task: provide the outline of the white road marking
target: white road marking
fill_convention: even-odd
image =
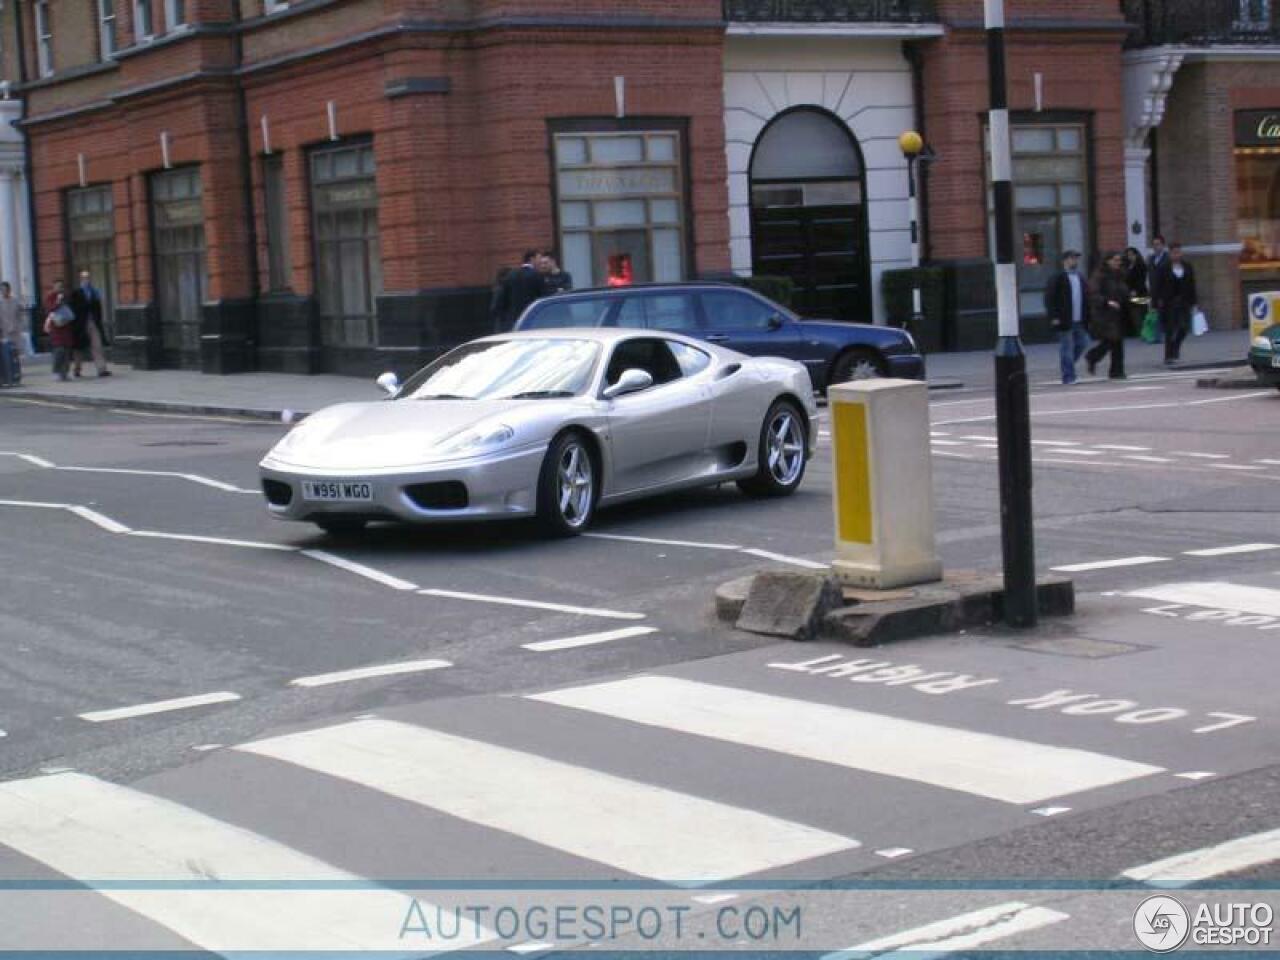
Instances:
[[[216,743],[210,743],[193,746],[192,748],[194,751],[201,752],[210,752],[222,748],[224,744]]]
[[[1227,464],[1219,463],[1212,463],[1210,466],[1217,469],[1240,471],[1257,471],[1264,470],[1264,467],[1253,465]]]
[[[331,685],[351,681],[435,670],[448,668],[454,665],[449,661],[434,659],[425,659],[358,668],[318,675],[300,677],[290,681],[290,686],[309,688]]]
[[[1,399],[14,403],[19,403],[38,406],[71,410],[77,410],[82,409],[78,406],[73,404],[68,404],[24,398],[12,397],[2,397]]]
[[[405,950],[399,927],[413,901],[407,894],[370,885],[359,877],[269,839],[168,800],[75,773],[0,783],[0,843],[94,889],[99,894],[210,952]],[[236,881],[280,882],[280,887],[266,887],[262,882],[237,889]]]
[[[78,714],[81,719],[94,723],[100,723],[185,709],[214,704],[241,700],[241,696],[229,690],[211,693],[142,704]]]
[[[1268,459],[1260,459],[1254,462],[1271,466],[1280,466],[1280,460]]]
[[[55,465],[49,461],[34,455],[17,453],[8,454],[40,468],[51,469]]]
[[[1104,454],[1099,450],[1093,450],[1081,448],[1067,448],[1053,451],[1057,455],[1103,456]]]
[[[171,419],[242,424],[260,423],[265,422],[258,418],[221,416],[194,414],[183,414],[167,412],[159,412],[135,410],[123,408],[111,408],[110,412],[115,414],[138,417]]]
[[[595,533],[586,533],[581,536],[588,538],[639,543],[652,545],[685,547],[727,551],[737,551],[742,549],[739,545],[653,538],[626,535]]]
[[[90,508],[82,506],[71,506],[66,508],[71,512],[93,523],[99,527],[111,533],[126,534],[132,532],[130,528]]]
[[[372,719],[288,735],[239,746],[238,750],[276,759],[348,781],[429,808],[642,876],[680,885],[702,885],[858,847],[856,840],[752,811],[526,753],[398,722]]]
[[[937,438],[938,437],[946,437],[950,436],[950,433],[945,431],[931,431],[931,437]]]
[[[299,552],[307,557],[368,579],[397,590],[410,591],[418,589],[417,585],[367,566],[321,550],[304,549]]]
[[[1272,391],[1258,391],[1193,401],[1082,408],[1076,407],[1064,409],[1040,410],[1031,410],[1032,419],[1039,417],[1073,415],[1110,412],[1130,412],[1142,410],[1176,408],[1230,402],[1235,402],[1272,396]],[[946,420],[934,422],[930,426],[947,426],[971,423],[991,422],[997,419],[996,414]]]
[[[996,437],[981,435],[963,435],[962,439],[970,441],[993,442],[998,442]]]
[[[1241,837],[1232,840],[1165,858],[1126,870],[1121,876],[1154,886],[1172,888],[1183,887],[1226,874],[1235,873],[1280,859],[1280,828]]]
[[[935,446],[966,446],[966,442],[949,440],[932,439],[931,444]]]
[[[527,643],[522,645],[523,649],[539,652],[549,652],[598,644],[656,633],[658,628],[637,626],[599,633]]]
[[[1172,455],[1198,459],[1213,460],[1219,460],[1230,459],[1229,455],[1208,453],[1180,451],[1171,451]]]
[[[1081,572],[1167,562],[1170,558],[1154,556],[1136,556],[1132,557],[1051,567],[1053,572]]]
[[[1188,582],[1162,585],[1126,592],[1126,596],[1157,600],[1165,603],[1195,606],[1213,610],[1235,611],[1244,614],[1255,614],[1280,617],[1280,590],[1268,588],[1239,585],[1227,582]]]
[[[1280,545],[1268,543],[1250,543],[1217,548],[1185,551],[1183,555],[1202,557],[1212,557],[1228,555],[1254,553],[1280,549]]]
[[[1037,907],[1021,902],[1008,902],[954,917],[854,946],[844,951],[826,956],[821,960],[841,960],[852,955],[870,954],[907,957],[923,960],[927,957],[973,949],[1003,938],[1040,929],[1067,919],[1069,915],[1047,908]]]
[[[999,448],[998,443],[985,443],[977,443],[975,446],[980,449],[989,449],[994,450]]]
[[[240,488],[236,485],[195,474],[167,471],[155,471],[136,469],[69,466],[53,466],[57,470],[63,472],[72,472],[95,473],[158,477],[180,479],[226,492],[249,493],[261,493],[254,489]]]
[[[199,535],[168,533],[156,531],[128,531],[131,536],[155,539],[161,539],[238,547],[283,552],[298,552],[299,548],[290,545],[203,536]]]
[[[530,695],[529,699],[839,766],[906,779],[1016,804],[1030,803],[1162,772],[1161,768],[1104,755],[755,692],[661,676],[644,676]]]
[[[1081,444],[1077,442],[1046,440],[1033,440],[1030,442],[1034,445],[1069,448],[1072,447],[1079,447]]]
[[[1163,457],[1147,455],[1133,454],[1129,455],[1124,455],[1124,459],[1143,462],[1156,463],[1169,463],[1174,462],[1172,459]]]
[[[24,507],[46,509],[55,509],[70,510],[73,505],[60,503],[42,502],[14,500],[0,500],[0,506]]]
[[[912,848],[898,847],[874,851],[876,855],[888,859],[896,859],[914,852]]]
[[[829,565],[822,563],[777,553],[757,548],[747,548],[740,552],[760,558],[788,564],[808,569],[823,570],[829,569]]]
[[[1190,771],[1174,775],[1178,778],[1196,781],[1209,778],[1215,776],[1214,772],[1204,771]]]
[[[422,595],[444,598],[528,608],[610,619],[631,620],[641,620],[646,618],[644,614],[537,601],[430,588],[417,591]]]
[[[1111,444],[1100,444],[1096,445],[1097,449],[1114,451],[1143,453],[1150,452],[1152,448],[1148,447],[1127,445]]]
[[[1049,817],[1058,815],[1062,813],[1069,812],[1071,808],[1066,806],[1046,806],[1030,811],[1034,814],[1044,817]]]

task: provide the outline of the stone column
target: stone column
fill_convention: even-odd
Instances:
[[[1125,157],[1126,234],[1127,238],[1126,245],[1130,245],[1145,253],[1148,247],[1149,217],[1147,206],[1147,164],[1151,151],[1143,147],[1125,146]]]
[[[18,247],[21,242],[19,225],[15,216],[14,191],[15,181],[14,173],[11,169],[0,167],[0,279],[10,282],[16,294],[20,293],[21,286],[18,274]]]

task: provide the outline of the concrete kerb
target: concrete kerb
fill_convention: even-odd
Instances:
[[[1003,582],[1001,576],[952,572],[940,582],[902,590],[880,591],[841,588],[835,577],[822,574],[764,572],[725,583],[715,593],[717,617],[744,631],[799,640],[824,639],[860,646],[873,646],[988,625],[1003,619]],[[1075,612],[1074,581],[1060,576],[1039,577],[1037,586],[1040,615],[1047,617],[1068,616]]]
[[[1196,380],[1196,387],[1200,389],[1206,389],[1229,390],[1236,389],[1240,390],[1267,389],[1269,385],[1258,380],[1256,376],[1230,378],[1220,377],[1201,378]]]

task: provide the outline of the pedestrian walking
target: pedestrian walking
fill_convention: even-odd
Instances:
[[[1110,352],[1109,379],[1126,379],[1124,359],[1124,310],[1129,294],[1125,279],[1123,255],[1114,251],[1106,254],[1090,281],[1091,313],[1090,331],[1098,342],[1085,354],[1090,375],[1094,375],[1099,362]]]
[[[1126,307],[1126,336],[1137,336],[1141,331],[1144,318],[1150,301],[1147,264],[1142,254],[1137,248],[1130,246],[1124,252],[1126,281],[1130,294]]]
[[[1059,338],[1061,375],[1063,385],[1071,385],[1077,382],[1076,365],[1088,346],[1089,292],[1084,279],[1079,272],[1080,252],[1068,249],[1062,256],[1061,269],[1051,278],[1044,297],[1046,313]]]
[[[544,288],[544,295],[553,295],[573,290],[572,276],[561,268],[553,250],[544,250],[541,256],[540,265],[543,274]]]
[[[1153,288],[1154,299],[1161,318],[1165,343],[1165,364],[1170,367],[1180,360],[1181,347],[1190,329],[1192,313],[1198,308],[1198,298],[1194,268],[1184,259],[1181,244],[1176,242],[1169,247],[1168,258],[1162,265],[1155,277]]]
[[[73,375],[80,378],[83,359],[86,352],[91,356],[99,377],[111,376],[111,372],[107,367],[104,348],[108,343],[106,332],[103,322],[103,299],[101,293],[92,283],[89,271],[84,270],[79,273],[79,285],[70,295],[69,304],[76,317],[75,326],[77,350]]]
[[[0,282],[0,387],[11,387],[20,384],[21,376],[18,345],[21,338],[20,303],[12,294],[11,285],[7,282]]]
[[[44,332],[49,335],[53,356],[53,373],[60,382],[70,380],[68,373],[76,341],[74,329],[75,314],[67,303],[61,280],[55,282],[45,300],[47,311],[44,323]]]
[[[529,305],[544,295],[544,277],[539,267],[541,256],[534,248],[525,251],[520,267],[509,272],[503,282],[493,305],[495,318],[501,329],[510,329]]]
[[[1168,262],[1169,258],[1168,250],[1164,236],[1156,233],[1152,241],[1152,253],[1147,262],[1149,289],[1153,297],[1151,307],[1157,313],[1156,338],[1153,342],[1159,343],[1164,341],[1163,322],[1159,315],[1160,311],[1154,300],[1154,288],[1157,275],[1162,267]]]

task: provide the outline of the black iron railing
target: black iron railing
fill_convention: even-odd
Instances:
[[[1129,41],[1130,46],[1149,46],[1169,44],[1272,44],[1280,41],[1280,0],[1123,0],[1124,15],[1133,28]]]
[[[724,0],[724,17],[729,22],[866,22],[919,23],[936,21],[937,17],[934,0]]]

